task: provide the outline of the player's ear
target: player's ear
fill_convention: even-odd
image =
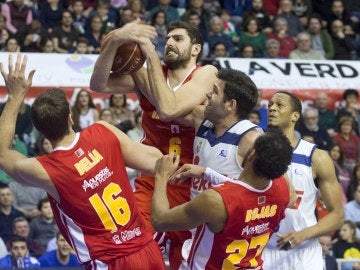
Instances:
[[[193,44],[192,48],[193,54],[193,56],[197,56],[201,51],[201,45],[199,44]]]
[[[229,103],[228,110],[229,111],[236,111],[237,105],[237,103],[235,99],[230,99],[232,100],[228,100],[228,105]]]
[[[301,116],[299,112],[293,112],[291,115],[291,120],[295,123],[299,120],[300,116]]]
[[[73,127],[74,123],[73,118],[72,120],[72,115],[70,112],[68,119],[69,126]]]

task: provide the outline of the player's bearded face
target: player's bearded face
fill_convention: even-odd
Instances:
[[[168,47],[166,48],[164,60],[165,64],[170,68],[168,69],[177,69],[181,67],[185,67],[191,58],[191,45],[190,47],[181,52],[180,50],[176,48]]]

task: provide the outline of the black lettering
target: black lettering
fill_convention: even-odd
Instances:
[[[336,66],[341,76],[341,77],[346,78],[353,78],[357,77],[359,73],[358,72],[356,69],[351,66],[344,64],[336,64]]]
[[[280,67],[277,63],[271,62],[270,63],[277,68],[285,75],[290,75],[291,67],[291,63],[285,63],[285,67],[284,68]]]
[[[301,76],[312,77],[316,77],[316,75],[314,74],[306,73],[306,71],[313,71],[311,67],[310,68],[310,64],[306,63],[295,63],[295,65],[298,69]]]
[[[336,78],[336,76],[333,72],[335,71],[334,67],[333,67],[329,64],[314,64],[316,68],[318,71],[320,77],[325,77],[324,74],[328,74],[333,77]]]
[[[254,71],[263,71],[269,74],[271,73],[267,70],[267,69],[256,62],[251,61],[250,64],[249,70],[248,74],[251,75],[252,75],[256,72]]]

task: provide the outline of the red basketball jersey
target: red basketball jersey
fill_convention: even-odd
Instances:
[[[184,126],[174,121],[168,122],[160,120],[155,107],[147,100],[145,96],[141,96],[140,101],[140,105],[143,111],[143,115],[142,126],[144,130],[144,138],[142,143],[153,146],[159,149],[164,155],[174,151],[181,156],[180,165],[187,163],[192,163],[193,153],[193,147],[192,147],[195,135],[194,127]],[[184,80],[183,84],[187,83],[191,79],[193,72],[200,66],[197,66]],[[166,66],[163,66],[164,75],[167,79],[167,70]]]
[[[188,264],[190,269],[262,269],[263,262],[261,258],[262,252],[270,237],[278,226],[280,221],[284,216],[284,211],[289,202],[289,190],[285,179],[282,177],[271,182],[267,188],[263,190],[258,190],[240,181],[230,181],[212,188],[220,193],[228,213],[228,220],[222,232],[218,233],[211,232],[205,224],[197,228],[188,259]]]
[[[74,249],[81,263],[93,260],[99,260],[106,263],[119,257],[128,255],[139,250],[152,240],[152,236],[144,228],[143,221],[136,206],[132,189],[127,176],[119,140],[110,130],[100,124],[95,124],[76,134],[76,138],[70,147],[57,147],[52,154],[48,156],[36,157],[47,172],[57,190],[60,197],[59,203],[48,194],[56,221],[61,232]]]

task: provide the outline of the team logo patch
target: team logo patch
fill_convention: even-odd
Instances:
[[[262,196],[258,197],[258,204],[262,204],[266,202],[266,196]]]
[[[84,155],[84,152],[82,148],[79,148],[74,152],[77,157],[79,158]]]
[[[170,129],[172,134],[175,133],[179,134],[180,133],[179,126],[180,125],[171,125],[171,129]]]
[[[228,152],[226,149],[221,149],[218,155],[219,156],[225,158],[227,158]]]
[[[296,168],[294,171],[295,174],[298,175],[303,175],[303,174],[302,170]]]
[[[202,141],[201,141],[197,144],[196,149],[196,153],[199,153],[202,145]]]

